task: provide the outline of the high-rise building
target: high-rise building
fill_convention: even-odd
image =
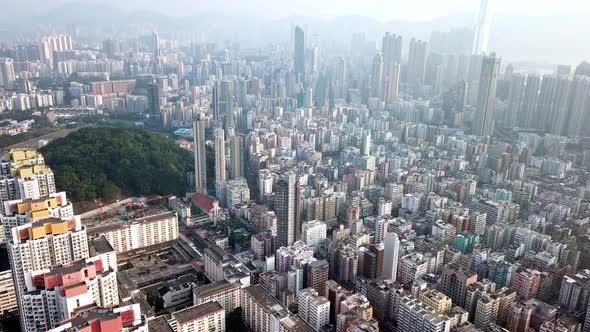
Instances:
[[[397,234],[393,232],[386,232],[384,238],[384,244],[383,267],[383,277],[395,281],[397,278],[397,273],[398,267],[400,246],[400,242]]]
[[[13,275],[19,307],[23,308],[25,301],[24,295],[32,284],[27,281],[35,271],[45,271],[53,266],[67,265],[79,260],[88,258],[89,254],[86,230],[82,225],[79,217],[68,220],[49,219],[12,228],[8,246]],[[55,326],[60,319],[54,319],[50,325],[37,326],[32,312],[20,310],[22,324],[25,331],[46,330]],[[48,322],[39,321],[40,325]],[[31,326],[25,325],[28,320]]]
[[[371,147],[371,132],[368,130],[362,134],[361,147],[360,151],[363,156],[367,156],[370,155]]]
[[[20,309],[23,326],[26,331],[40,331],[57,327],[61,322],[66,321],[83,312],[85,307],[91,308],[95,305],[102,308],[109,308],[119,304],[119,300],[116,273],[116,263],[113,267],[98,256],[93,258],[74,262],[73,264],[32,272],[25,275],[27,286],[27,290],[21,294],[20,303]]]
[[[521,302],[516,302],[512,304],[511,309],[508,325],[508,329],[512,332],[529,331],[532,313],[532,308],[528,306]]]
[[[218,302],[225,310],[228,315],[240,306],[241,286],[238,282],[230,282],[226,280],[222,280],[198,287],[193,290],[193,305],[200,305],[209,302]]]
[[[88,233],[98,236],[104,236],[117,253],[121,253],[154,245],[174,240],[178,238],[179,234],[178,217],[176,213],[167,211],[164,212],[126,221],[104,225],[100,225],[89,229]]]
[[[428,288],[421,291],[418,295],[418,299],[423,303],[433,308],[436,312],[441,313],[449,313],[452,307],[452,302],[451,298],[438,291],[434,289],[428,289]]]
[[[323,296],[319,296],[317,291],[312,288],[308,288],[298,291],[297,298],[298,316],[312,327],[314,331],[320,331],[321,328],[329,324],[330,305],[330,301]]]
[[[313,220],[302,224],[302,233],[301,240],[308,246],[314,250],[316,250],[319,245],[326,237],[327,227],[326,223],[317,220]]]
[[[13,60],[12,58],[0,58],[0,86],[6,89],[12,89],[16,88],[15,83],[16,79],[14,67]]]
[[[320,296],[326,296],[326,282],[328,281],[329,269],[329,263],[325,260],[317,260],[310,263],[306,266],[307,272],[306,280],[308,281],[306,286],[316,290]]]
[[[590,271],[584,270],[572,276],[564,276],[561,283],[560,291],[558,300],[560,305],[565,309],[572,312],[585,310],[588,306],[590,293]]]
[[[157,32],[153,32],[152,37],[152,41],[153,45],[152,46],[153,51],[152,58],[152,73],[155,74],[161,74],[161,59],[160,40],[159,35]]]
[[[180,332],[197,332],[201,331],[218,332],[223,332],[226,330],[225,325],[225,317],[226,313],[223,307],[217,302],[208,302],[203,304],[194,306],[180,311],[174,312],[172,316],[173,325],[176,326],[175,331]]]
[[[529,300],[535,298],[537,295],[541,278],[541,273],[536,270],[525,269],[513,274],[512,280],[512,284],[511,288],[516,292],[519,299],[523,301]]]
[[[490,26],[489,0],[481,0],[480,5],[478,18],[476,27],[475,28],[475,34],[473,44],[473,54],[484,54],[487,50],[489,36]]]
[[[247,287],[243,289],[241,298],[242,320],[249,329],[254,332],[272,332],[276,331],[295,332],[310,332],[314,330],[302,320],[298,317],[293,315],[280,303],[260,286],[256,285]]]
[[[288,172],[281,175],[280,179],[274,187],[275,189],[275,210],[277,217],[277,233],[276,246],[278,247],[291,245],[293,243],[298,239],[299,227],[299,192],[297,176],[294,172]]]
[[[424,83],[426,65],[426,61],[428,53],[427,50],[428,46],[426,42],[414,39],[413,37],[410,42],[408,58],[407,71],[407,81],[412,84],[416,84],[420,85]]]
[[[510,84],[508,98],[508,107],[504,116],[504,120],[508,126],[516,126],[518,123],[523,99],[525,82],[525,77],[520,74],[510,74]]]
[[[538,114],[536,113],[539,96],[539,91],[541,83],[540,77],[536,75],[528,75],[526,81],[522,103],[520,113],[520,121],[519,126],[525,128],[535,128],[537,125],[537,120]]]
[[[477,273],[468,270],[462,267],[457,262],[446,266],[445,265],[439,286],[440,291],[450,297],[455,305],[463,306],[464,304],[468,286],[476,282],[477,282]]]
[[[569,103],[567,131],[563,133],[569,137],[577,137],[584,133],[582,130],[587,122],[588,114],[588,108],[590,104],[590,77],[580,76],[576,76],[571,86],[571,91],[569,97]]]
[[[399,306],[398,329],[400,331],[430,332],[449,331],[451,327],[452,320],[447,316],[437,312],[429,306],[414,298],[407,296],[401,298]]]
[[[26,286],[25,279],[25,275],[32,271],[40,271],[52,266],[69,264],[75,261],[89,257],[86,230],[82,225],[78,217],[68,220],[63,220],[50,219],[18,226],[12,229],[12,236],[8,243],[9,253],[10,254],[15,282],[18,290],[24,290]]]
[[[304,31],[301,27],[297,26],[295,27],[294,46],[294,72],[296,76],[297,81],[300,82],[304,81],[305,75],[305,35]]]
[[[4,315],[7,314],[15,313],[18,307],[17,303],[16,292],[15,286],[13,280],[12,271],[10,269],[0,272],[0,314]]]
[[[244,156],[244,140],[243,136],[237,134],[230,137],[230,178],[233,179],[241,177],[244,177],[244,167],[245,163]]]
[[[65,322],[51,331],[70,332],[74,331],[95,332],[99,332],[107,330],[112,331],[127,331],[144,332],[148,330],[148,323],[142,317],[140,308],[140,304],[135,303],[123,307],[105,308],[91,308],[70,320]],[[158,331],[168,331],[158,326]],[[164,320],[165,327],[168,324]],[[152,330],[150,322],[150,330]]]
[[[384,62],[382,53],[378,53],[373,60],[373,64],[371,76],[371,96],[375,98],[383,98],[383,70]]]
[[[560,76],[544,75],[542,81],[537,107],[537,112],[538,118],[537,129],[555,134],[561,134],[566,117],[566,112],[570,81],[567,77]]]
[[[222,182],[227,180],[226,171],[225,145],[225,133],[223,128],[216,128],[214,132],[215,140],[214,146],[215,158],[215,182]]]
[[[499,74],[500,64],[501,60],[492,53],[490,56],[484,56],[479,83],[479,88],[477,102],[473,124],[473,134],[480,136],[492,136],[494,131],[496,92],[496,88],[497,78]]]
[[[383,72],[383,84],[384,102],[389,103],[398,97],[401,69],[402,37],[394,34],[393,35],[387,32],[382,40],[382,52],[384,61]]]
[[[10,149],[0,162],[0,201],[37,199],[56,193],[56,189],[53,171],[45,163],[43,156],[35,150],[27,149]]]
[[[206,193],[207,191],[206,159],[205,140],[205,122],[200,113],[193,121],[193,140],[194,162],[195,187],[195,191],[199,193]]]
[[[233,113],[234,109],[234,81],[232,80],[224,79],[219,86],[220,88],[218,97],[218,109],[215,110],[218,121],[221,119],[220,116],[225,116],[225,122],[226,130],[230,131],[230,127],[236,129],[234,115]]]

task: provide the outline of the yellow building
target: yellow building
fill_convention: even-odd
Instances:
[[[436,312],[441,313],[446,313],[450,311],[452,307],[452,302],[451,298],[440,292],[434,289],[425,289],[419,293],[418,298],[421,302],[433,308]]]

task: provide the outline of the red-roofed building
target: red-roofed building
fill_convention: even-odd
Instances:
[[[192,201],[194,205],[200,209],[205,213],[212,219],[216,218],[221,209],[220,209],[219,205],[219,201],[215,200],[216,199],[211,199],[204,195],[200,193],[195,193],[192,197]]]
[[[148,332],[148,328],[146,322],[142,319],[139,304],[134,304],[123,307],[109,309],[99,308],[95,308],[82,313],[75,317],[69,320],[64,322],[59,326],[49,332],[100,332],[121,331],[123,330],[131,332]]]

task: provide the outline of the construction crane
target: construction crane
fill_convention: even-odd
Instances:
[[[104,217],[103,212],[104,203],[101,197],[98,197],[96,200],[97,203],[99,208],[100,215],[100,219],[101,223],[104,221]]]
[[[129,206],[140,205],[141,209],[141,215],[145,216],[145,205],[148,203],[164,199],[168,199],[176,196],[172,194],[167,194],[169,195],[159,196],[154,196],[149,198],[143,197],[137,202],[130,202],[126,205]]]

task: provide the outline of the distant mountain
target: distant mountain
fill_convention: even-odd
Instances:
[[[0,20],[0,40],[31,35],[35,36],[53,31],[65,31],[66,27],[73,24],[92,38],[101,38],[105,36],[118,36],[122,38],[157,30],[163,37],[224,42],[229,40],[239,42],[245,47],[257,47],[289,40],[292,24],[306,25],[312,39],[316,34],[323,45],[349,45],[352,32],[364,32],[369,40],[378,41],[385,31],[400,34],[407,40],[414,37],[428,41],[433,30],[445,31],[453,28],[473,26],[474,18],[472,14],[462,13],[444,16],[431,21],[422,22],[398,20],[382,22],[358,15],[343,16],[330,19],[302,16],[294,16],[278,19],[231,15],[215,12],[205,12],[189,16],[173,17],[148,11],[141,8],[131,11],[114,8],[107,5],[75,2],[61,4],[41,14],[30,17],[10,17]],[[590,34],[581,30],[589,25],[586,13],[577,13],[555,17],[498,13],[493,17],[489,47],[508,61],[531,61],[545,63],[557,63],[576,64],[590,57]]]

